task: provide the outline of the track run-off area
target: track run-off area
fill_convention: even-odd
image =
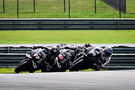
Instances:
[[[119,71],[99,71],[81,72],[59,72],[41,73],[30,73],[12,74],[0,74],[0,90],[135,90],[135,70],[121,70]]]

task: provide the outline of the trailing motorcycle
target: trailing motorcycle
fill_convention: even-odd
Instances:
[[[67,70],[68,69],[69,69],[71,63],[75,56],[75,52],[73,50],[67,49],[60,49],[54,54],[50,53],[52,54],[48,57],[50,58],[45,59],[43,64],[45,65],[41,65],[44,67],[41,67],[41,72],[63,72]],[[48,61],[48,65],[47,63]]]
[[[27,71],[31,73],[35,72],[37,70],[41,69],[43,59],[47,56],[46,55],[47,51],[44,49],[38,48],[40,49],[31,50],[30,53],[26,53],[25,56],[25,57],[18,65],[15,69],[15,73],[24,72],[22,71]]]

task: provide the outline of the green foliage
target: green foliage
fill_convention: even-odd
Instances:
[[[111,30],[93,30],[89,31],[87,30],[67,31],[57,30],[55,31],[0,31],[0,44],[41,44],[58,43],[135,43],[135,38],[134,40],[135,34],[135,30],[117,30],[119,31]]]

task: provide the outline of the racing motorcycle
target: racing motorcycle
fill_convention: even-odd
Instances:
[[[65,72],[68,68],[69,70],[70,65],[72,61],[75,56],[75,52],[73,50],[67,49],[59,49],[57,52],[59,53],[52,54],[52,52],[48,59],[46,60],[45,58],[46,62],[46,63],[43,64],[45,65],[41,65],[44,67],[41,67],[41,72]],[[48,60],[51,61],[47,64],[48,61],[47,60]]]
[[[43,59],[46,57],[46,50],[44,49],[38,48],[40,49],[36,49],[29,52],[31,53],[27,53],[26,52],[25,57],[18,65],[15,69],[15,73],[19,73],[24,71],[28,71],[28,72],[32,73],[40,69],[41,69]]]
[[[60,55],[59,53],[58,58],[57,56],[55,60],[56,62],[57,71],[65,72],[68,68],[69,69],[70,66],[74,59],[75,55],[76,54],[74,50],[67,49],[64,49],[60,50]],[[55,69],[56,69],[56,68],[55,67]]]
[[[97,52],[99,51],[93,48],[95,47],[87,47],[89,48],[84,48],[83,51],[77,54],[72,64],[69,69],[69,71],[77,71],[90,68],[96,70],[96,71],[100,70],[100,69],[102,65],[102,64],[99,59],[100,55],[99,56],[95,55],[97,56],[92,55],[95,53],[96,54],[95,52]]]

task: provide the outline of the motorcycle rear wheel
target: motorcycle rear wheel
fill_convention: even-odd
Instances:
[[[80,59],[79,61],[74,63],[73,61],[73,63],[69,69],[69,71],[78,71],[82,69],[84,61],[82,60],[84,59]]]

